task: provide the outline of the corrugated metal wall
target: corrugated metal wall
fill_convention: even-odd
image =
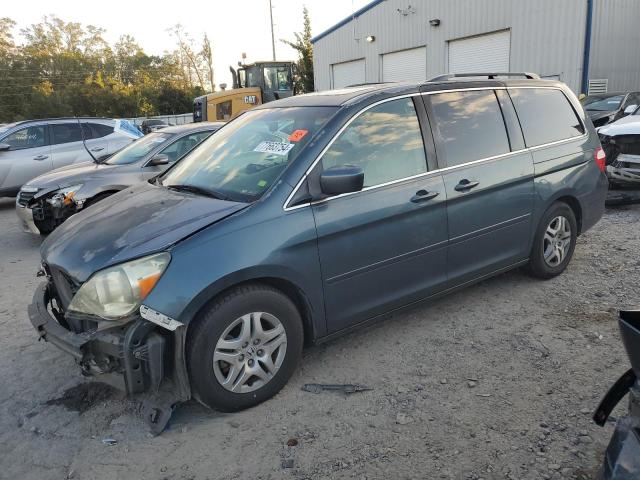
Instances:
[[[589,76],[592,79],[608,79],[608,91],[640,90],[640,0],[594,0],[594,8]]]
[[[426,45],[427,49],[427,77],[447,72],[448,40],[507,29],[511,29],[511,48],[510,71],[530,71],[550,76],[557,75],[573,89],[577,91],[580,86],[587,0],[387,0],[314,43],[314,63],[316,90],[331,89],[331,64],[364,57],[366,61],[366,82],[381,81],[381,54]],[[437,27],[429,26],[429,19],[441,19],[441,25]],[[375,35],[375,42],[367,43],[364,39],[369,35]],[[640,3],[640,0],[614,0],[629,3]],[[613,0],[597,0],[603,4]]]

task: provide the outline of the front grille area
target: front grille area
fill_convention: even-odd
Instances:
[[[20,206],[26,207],[28,204],[33,198],[37,192],[38,191],[25,191],[21,190],[18,195],[17,201]]]
[[[61,306],[66,310],[73,297],[77,291],[78,288],[72,280],[62,271],[54,267],[48,267],[54,284],[55,289],[62,304]]]

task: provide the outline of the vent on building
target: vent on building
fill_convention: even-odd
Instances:
[[[608,89],[608,79],[589,79],[588,93],[589,95],[596,94],[607,93]]]

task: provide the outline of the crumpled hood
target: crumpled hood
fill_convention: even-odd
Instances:
[[[69,165],[59,168],[39,176],[28,182],[29,186],[37,187],[41,190],[50,190],[57,189],[73,185],[110,171],[118,167],[115,165],[97,164],[91,161]]]
[[[609,136],[626,135],[640,135],[640,115],[629,115],[598,129],[598,133]]]
[[[73,216],[56,229],[42,244],[41,255],[44,262],[61,269],[78,282],[84,282],[95,272],[108,266],[163,250],[189,235],[246,207],[248,204],[219,200],[190,193],[173,191],[163,187],[144,183],[115,194]]]

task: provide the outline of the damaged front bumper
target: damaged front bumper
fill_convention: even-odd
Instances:
[[[188,400],[191,396],[184,358],[185,327],[180,324],[173,329],[161,328],[159,324],[136,316],[125,324],[120,323],[111,327],[87,319],[69,318],[60,309],[53,282],[47,281],[38,286],[28,310],[30,321],[42,339],[53,344],[74,358],[84,374],[98,379],[142,400],[144,405],[143,414],[153,433],[160,434],[168,421],[174,406],[179,402]]]
[[[34,221],[32,209],[26,206],[23,206],[16,202],[16,213],[22,227],[24,231],[36,234],[40,234],[40,231],[36,225]]]
[[[623,185],[631,185],[640,186],[640,155],[632,155],[620,154],[612,163],[606,167],[606,173],[612,183]]]

